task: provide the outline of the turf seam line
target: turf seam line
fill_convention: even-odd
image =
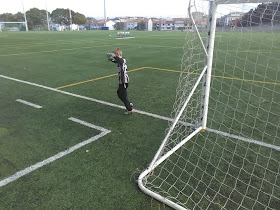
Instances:
[[[90,138],[89,139],[75,145],[61,152],[42,161],[28,167],[22,170],[17,172],[13,175],[5,179],[0,181],[0,187],[7,185],[7,184],[16,180],[23,176],[28,174],[39,168],[43,167],[43,166],[53,162],[58,159],[63,157],[68,154],[73,152],[78,149],[86,145],[95,141],[111,132],[111,131],[101,127],[82,121],[78,119],[72,117],[68,119],[78,123],[86,126],[92,128],[98,128],[98,130],[102,130],[102,132],[101,133]]]
[[[56,88],[52,88],[34,83],[29,82],[13,78],[2,75],[0,75],[0,77],[11,80],[35,86],[62,93],[68,95],[87,100],[114,107],[122,109],[126,109],[124,106],[118,105],[100,100],[84,96],[79,95],[64,91],[55,89]],[[280,146],[278,146],[257,141],[257,140],[240,137],[237,138],[237,139],[248,143],[252,143],[260,145],[273,149],[280,151]],[[158,115],[135,109],[134,108],[134,112],[137,113],[153,117],[155,118],[164,120],[168,121],[173,122],[173,119],[171,118]],[[219,131],[218,130],[210,129],[207,128],[208,131],[223,135],[230,137],[236,138],[237,136]]]
[[[21,99],[16,99],[16,101],[29,106],[39,109],[43,107],[42,106],[35,104],[32,103]]]

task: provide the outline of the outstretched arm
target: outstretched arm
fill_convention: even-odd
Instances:
[[[107,58],[110,62],[111,61],[115,63],[115,59],[116,55],[113,53],[107,53]]]
[[[123,65],[123,59],[120,58],[113,53],[107,53],[107,57],[109,61],[111,61],[115,63],[117,63],[121,65]]]

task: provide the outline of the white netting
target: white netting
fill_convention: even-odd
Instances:
[[[254,4],[234,4],[218,5],[217,23],[209,103],[207,121],[207,128],[204,132],[200,132],[188,141],[143,178],[144,187],[185,208],[194,209],[278,209],[280,205],[280,83],[280,2]],[[177,90],[177,95],[172,118],[177,116],[195,84],[205,65],[205,53],[195,29],[187,32],[182,61],[182,71]],[[153,164],[156,165],[159,160],[201,125],[205,85],[205,80],[201,80],[182,115]],[[208,33],[206,29],[206,20],[209,16],[206,2],[195,1],[192,8],[193,14],[204,44]]]
[[[25,22],[1,22],[0,20],[0,32],[11,32],[26,31],[26,26]]]

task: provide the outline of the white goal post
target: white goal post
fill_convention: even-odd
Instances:
[[[187,32],[181,66],[181,73],[172,114],[173,120],[166,131],[166,135],[148,168],[142,172],[138,179],[138,185],[143,192],[176,209],[277,209],[280,205],[280,60],[280,0],[211,0],[207,2],[200,0],[189,0],[189,19],[192,29]]]
[[[21,26],[25,28],[25,31],[28,31],[27,24],[26,22],[0,22],[0,32],[3,32],[4,30],[7,31],[20,31],[20,28]],[[13,29],[14,28],[16,29]]]

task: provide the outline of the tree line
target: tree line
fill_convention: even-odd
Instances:
[[[69,9],[56,8],[58,9],[56,9],[50,13],[48,12],[49,21],[53,23],[70,25],[71,21],[72,21],[73,24],[86,24],[87,22],[86,17],[82,14],[75,12],[72,10],[70,10],[72,18],[73,19],[70,19]],[[47,14],[46,10],[41,10],[37,8],[33,8],[27,11],[26,12],[26,16],[28,28],[29,30],[33,30],[38,26],[46,30],[47,30]],[[25,22],[24,15],[23,13],[19,12],[15,14],[9,13],[0,14],[0,22]]]

